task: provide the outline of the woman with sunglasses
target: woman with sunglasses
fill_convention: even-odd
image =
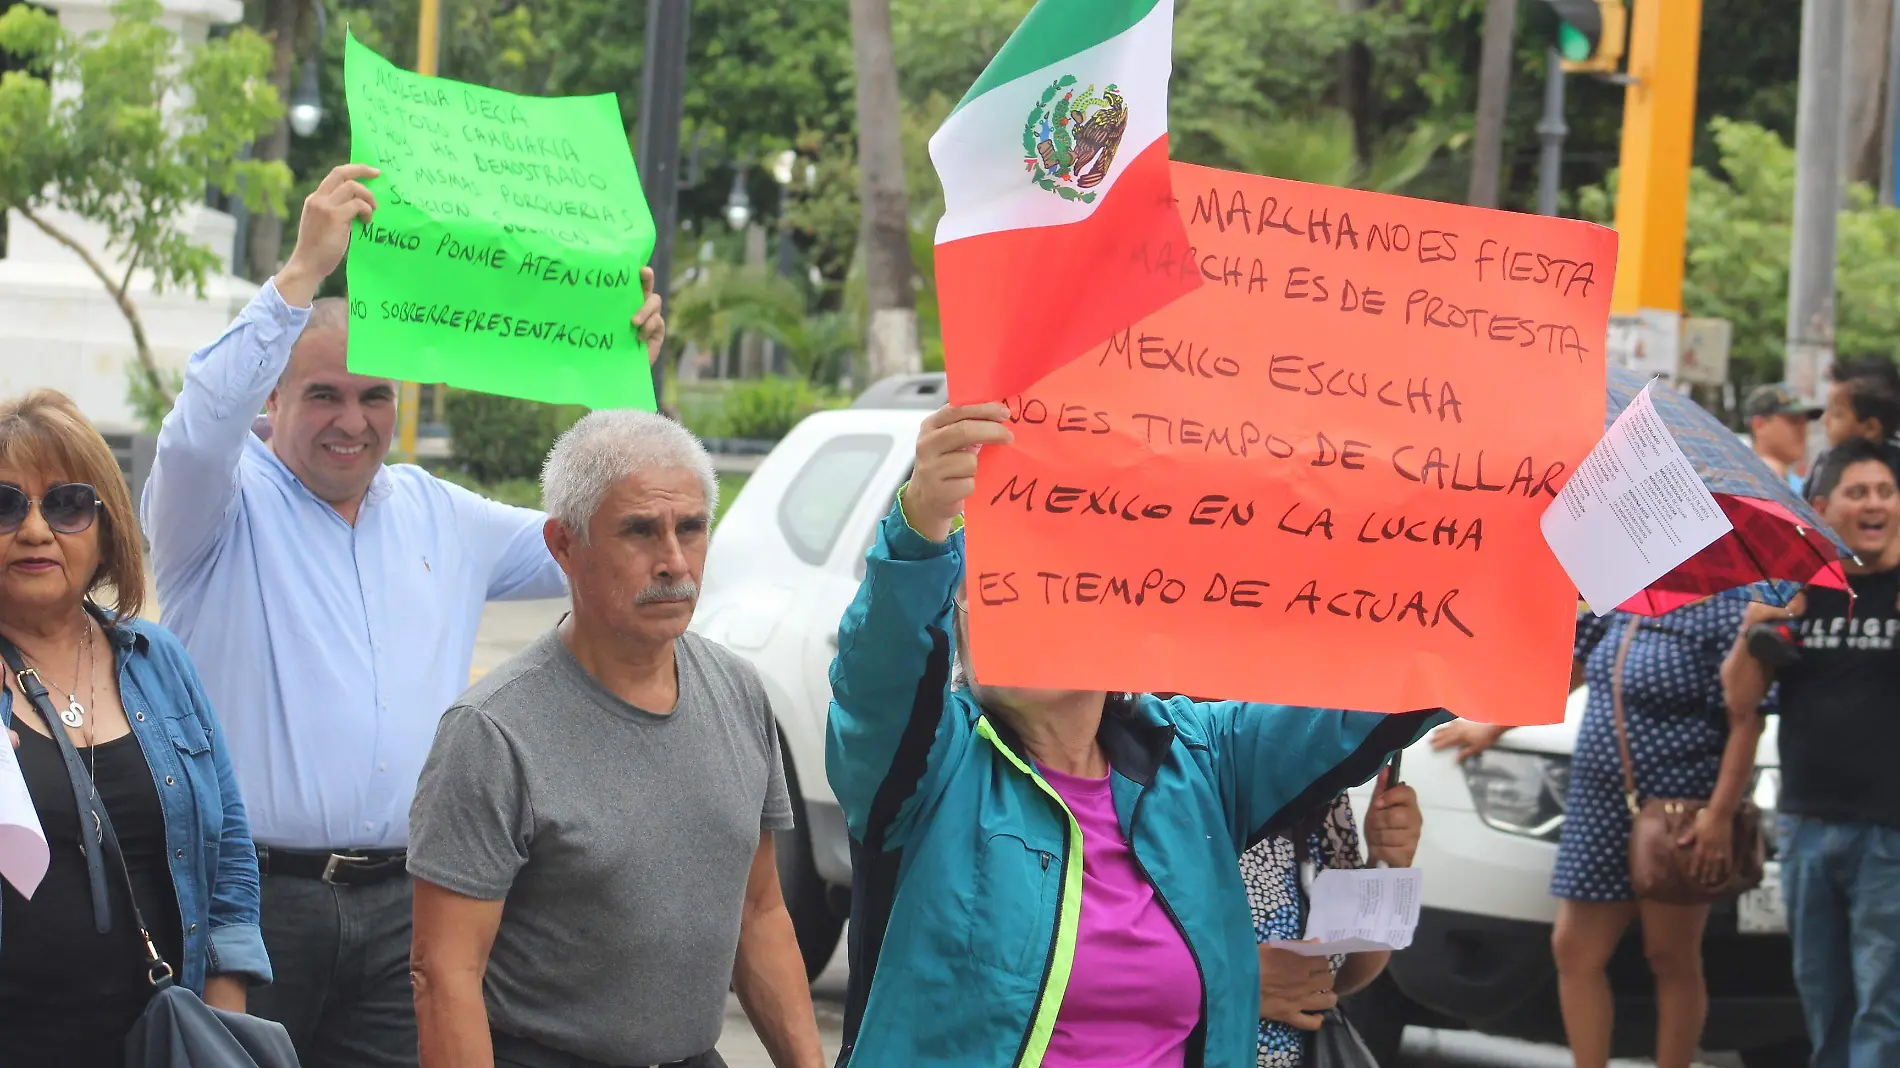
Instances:
[[[255,852],[218,725],[194,669],[175,637],[138,616],[145,590],[141,538],[125,483],[109,447],[68,398],[50,390],[0,404],[0,636],[48,693],[55,723],[35,709],[17,672],[7,669],[0,711],[49,846],[51,863],[30,901],[9,884],[0,890],[0,1062],[11,1068],[117,1068],[125,1062],[124,1039],[153,994],[147,949],[133,918],[134,899],[153,945],[179,981],[216,1007],[244,1012],[247,985],[270,981],[270,969],[258,926],[259,892]],[[120,840],[128,881],[104,849],[82,847],[80,815],[97,798]],[[70,773],[53,731],[64,731],[81,766]]]
[[[843,1063],[847,1068],[991,1066],[995,1068],[1252,1068],[1261,1001],[1254,927],[1237,865],[1249,843],[1282,830],[1315,802],[1372,778],[1389,756],[1447,717],[1438,711],[1383,715],[1083,690],[1019,689],[965,683],[951,669],[954,649],[980,680],[984,666],[968,661],[963,541],[957,519],[974,485],[977,448],[1010,441],[1005,406],[990,404],[937,411],[920,428],[914,473],[868,554],[865,578],[839,629],[828,729],[827,771],[855,842],[851,958]]]

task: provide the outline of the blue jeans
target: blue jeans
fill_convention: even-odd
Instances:
[[[1795,978],[1813,1047],[1812,1068],[1892,1068],[1900,1063],[1900,831],[1882,826],[1782,816],[1782,885],[1792,934]]]

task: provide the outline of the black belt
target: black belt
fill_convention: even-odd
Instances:
[[[257,850],[260,874],[315,879],[331,885],[363,887],[375,885],[406,875],[406,850],[344,850],[339,852],[294,850],[259,846]]]
[[[712,1060],[705,1054],[683,1060],[650,1065],[611,1065],[560,1051],[534,1041],[497,1031],[491,1031],[491,1040],[495,1056],[531,1068],[699,1068],[717,1065],[723,1068],[723,1062]]]

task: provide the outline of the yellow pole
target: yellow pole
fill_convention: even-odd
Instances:
[[[1651,310],[1681,315],[1689,181],[1695,124],[1695,103],[1702,0],[1636,0],[1631,17],[1628,75],[1632,80],[1626,91],[1615,227],[1620,235],[1619,261],[1613,292],[1612,313],[1624,316]]]
[[[420,0],[416,71],[429,77],[438,75],[439,0]],[[412,382],[403,382],[400,387],[398,434],[399,438],[398,447],[402,456],[412,462],[416,459],[417,440],[420,411],[420,385]]]
[[[418,48],[416,72],[432,77],[438,74],[438,64],[439,0],[420,0]]]

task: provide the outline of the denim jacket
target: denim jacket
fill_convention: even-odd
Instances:
[[[181,917],[184,959],[173,963],[179,983],[202,995],[207,976],[242,975],[253,983],[270,983],[272,974],[261,933],[258,865],[243,806],[218,723],[194,666],[175,637],[158,625],[135,619],[106,628],[115,656],[121,702],[153,778],[161,802],[171,873]],[[12,725],[11,692],[0,687],[0,723]]]

